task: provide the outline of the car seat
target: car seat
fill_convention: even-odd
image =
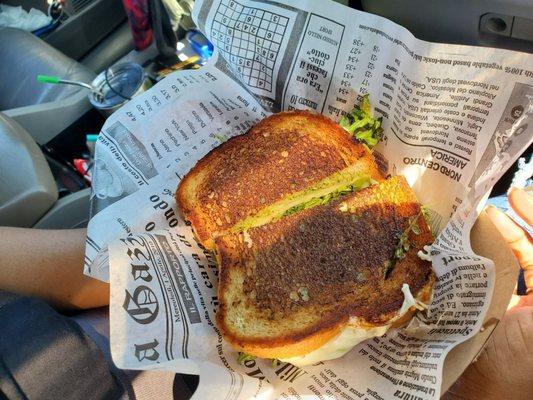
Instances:
[[[16,121],[0,112],[0,226],[7,226],[45,228],[52,229],[86,227],[89,217],[89,206],[90,188],[83,189],[59,198],[58,188],[50,167],[41,150],[32,137]]]
[[[38,83],[36,78],[38,74],[53,75],[66,79],[83,81],[89,83],[94,79],[95,75],[91,70],[60,52],[29,32],[14,28],[0,28],[0,97],[0,110],[10,117],[16,120],[40,145],[49,141],[78,119],[91,108],[86,89],[70,85],[50,85]]]

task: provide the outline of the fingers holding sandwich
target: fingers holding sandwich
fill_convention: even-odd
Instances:
[[[521,227],[504,213],[495,207],[489,206],[486,210],[488,216],[499,231],[513,252],[524,272],[524,277],[528,291],[533,290],[533,241],[530,235]],[[517,189],[513,189],[509,195],[509,202],[518,215],[530,225],[533,218],[532,196],[523,190]]]

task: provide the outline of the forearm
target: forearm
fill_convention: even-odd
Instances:
[[[66,230],[47,230],[16,228],[0,227],[0,289],[26,295],[38,297],[61,309],[75,309],[92,308],[109,304],[109,289],[107,284],[88,277],[83,274],[84,252],[86,229]]]

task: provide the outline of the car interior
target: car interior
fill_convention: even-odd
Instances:
[[[172,40],[176,42],[175,58],[168,56],[168,48],[162,35],[143,50],[136,50],[124,5],[121,0],[70,0],[49,2],[42,0],[2,1],[4,6],[21,7],[27,11],[33,8],[53,16],[50,25],[32,32],[14,27],[0,27],[0,121],[1,149],[0,166],[4,176],[0,198],[0,225],[42,228],[70,228],[87,226],[89,212],[90,182],[74,164],[76,160],[85,160],[89,166],[91,157],[87,138],[99,132],[107,116],[91,104],[86,88],[67,84],[43,84],[36,81],[37,75],[49,75],[72,81],[92,82],[99,73],[126,60],[134,60],[140,64],[153,84],[158,79],[157,72],[178,61],[189,59],[194,53],[185,35],[194,28],[190,15],[194,0],[175,1],[182,13],[176,17]],[[365,0],[361,1],[339,1],[346,5],[388,18],[407,28],[418,38],[431,41],[497,47],[533,53],[533,5],[527,0],[509,2],[504,0],[478,1],[457,0],[450,2],[415,0]],[[509,184],[512,169],[495,188],[494,194],[501,194]],[[421,18],[410,11],[415,6]]]
[[[146,90],[171,72],[202,67],[213,52],[213,46],[195,27],[190,15],[195,0],[148,0],[139,2],[124,0],[1,0],[0,5],[0,226],[52,229],[82,228],[87,226],[90,216],[91,181],[95,142],[106,118],[132,97]],[[427,41],[495,47],[533,53],[533,0],[338,0],[342,4],[387,18],[410,30],[414,36]],[[198,381],[194,377],[183,375],[181,381],[174,381],[185,400],[191,396]],[[494,187],[492,196],[505,194],[516,168],[516,163]],[[149,5],[150,15],[142,8],[139,4]],[[111,88],[109,94],[103,91],[106,84]]]

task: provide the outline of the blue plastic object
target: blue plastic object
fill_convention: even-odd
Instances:
[[[59,21],[54,21],[48,25],[45,26],[31,32],[35,35],[35,36],[40,37],[54,30],[58,27],[59,23]]]
[[[191,30],[187,32],[186,37],[187,41],[190,43],[191,47],[204,61],[204,62],[208,60],[212,55],[214,50],[214,46],[200,31],[196,30]]]

